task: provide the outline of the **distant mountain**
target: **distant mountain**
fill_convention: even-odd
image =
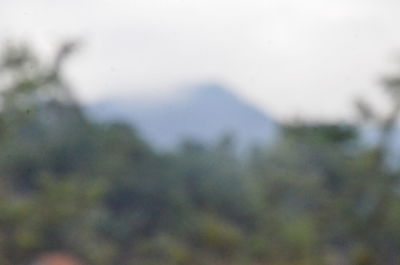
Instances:
[[[99,121],[124,121],[134,126],[154,147],[169,148],[173,147],[186,138],[208,143],[214,142],[220,137],[227,133],[232,134],[239,146],[247,146],[252,144],[269,143],[277,137],[278,125],[273,119],[254,107],[246,103],[222,86],[214,84],[196,86],[187,90],[176,97],[163,100],[147,100],[136,98],[120,98],[104,101],[88,107],[89,115]]]

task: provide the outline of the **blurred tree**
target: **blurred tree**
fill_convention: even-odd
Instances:
[[[139,137],[136,131],[123,123],[96,123],[86,118],[63,77],[62,66],[76,45],[68,43],[62,46],[50,61],[40,60],[28,45],[17,45],[6,48],[0,63],[0,263],[5,265],[24,264],[32,258],[48,251],[69,252],[94,264],[157,264],[180,265],[267,264],[271,265],[354,264],[396,264],[400,247],[400,204],[398,190],[399,169],[386,163],[392,144],[390,139],[395,129],[400,107],[398,78],[388,78],[385,83],[393,103],[391,112],[387,116],[378,114],[370,105],[361,100],[358,104],[361,116],[376,123],[380,130],[380,141],[371,149],[361,145],[358,127],[352,124],[330,123],[288,123],[282,125],[282,137],[274,146],[254,148],[250,156],[242,157],[236,151],[234,139],[227,134],[215,144],[206,145],[193,141],[184,141],[177,149],[167,153],[161,153],[153,149]]]
[[[61,67],[67,57],[72,50],[73,44],[66,44],[57,52],[53,62],[47,63],[39,60],[26,44],[7,47],[4,51],[0,67],[1,107],[0,118],[0,172],[2,187],[1,193],[2,201],[0,208],[0,256],[3,264],[18,264],[27,260],[41,251],[61,248],[79,251],[79,244],[70,236],[78,226],[76,221],[82,220],[96,202],[101,192],[101,187],[95,183],[88,184],[84,179],[86,164],[82,163],[90,150],[89,138],[85,136],[88,126],[78,106],[61,77]]]

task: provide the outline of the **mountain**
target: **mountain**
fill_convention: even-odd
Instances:
[[[192,139],[206,143],[212,143],[225,134],[231,134],[240,147],[258,143],[267,143],[273,141],[277,135],[278,125],[274,120],[264,113],[243,101],[224,87],[217,84],[206,84],[193,87],[173,98],[154,100],[127,97],[107,100],[88,107],[88,114],[96,120],[105,121],[120,121],[127,122],[136,128],[153,146],[165,149],[173,147],[185,139]]]

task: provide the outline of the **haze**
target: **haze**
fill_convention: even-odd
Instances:
[[[85,1],[24,1],[2,0],[0,4],[0,37],[2,41],[20,39],[29,41],[44,52],[51,52],[56,45],[64,40],[77,39],[83,43],[82,49],[68,65],[68,76],[82,101],[93,102],[118,94],[165,94],[189,84],[200,82],[219,82],[229,87],[237,94],[279,119],[297,116],[322,119],[347,119],[353,116],[352,103],[356,96],[365,94],[383,107],[384,101],[379,98],[379,77],[397,64],[396,54],[400,49],[400,37],[398,33],[400,2],[392,0],[313,0],[293,1],[287,0],[241,1],[235,0],[191,1],[187,0]]]

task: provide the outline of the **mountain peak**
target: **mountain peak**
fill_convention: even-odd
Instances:
[[[232,99],[236,99],[237,98],[229,89],[222,85],[218,83],[204,83],[197,85],[193,86],[188,89],[188,93],[191,97],[202,98],[225,98],[225,100],[228,98]]]
[[[118,120],[127,122],[135,126],[142,135],[146,139],[156,147],[167,148],[173,147],[181,141],[188,138],[207,143],[214,142],[220,137],[227,133],[233,134],[239,145],[244,146],[251,144],[271,141],[276,136],[277,128],[277,123],[271,118],[256,108],[244,102],[227,88],[217,83],[206,83],[188,87],[184,93],[163,103],[141,102],[137,104],[135,98],[124,98],[123,103],[117,100],[105,101],[89,109],[91,116],[101,120]]]

